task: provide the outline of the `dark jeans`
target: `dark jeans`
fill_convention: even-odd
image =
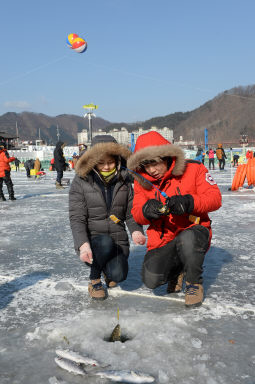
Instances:
[[[209,171],[211,169],[211,165],[214,171],[215,168],[214,161],[214,158],[209,158]]]
[[[93,262],[91,266],[90,279],[93,280],[101,278],[101,273],[104,272],[108,279],[117,283],[122,281],[127,278],[128,270],[128,258],[124,255],[122,250],[120,246],[116,244],[110,236],[106,235],[98,235],[92,237],[90,242],[93,255]]]
[[[225,162],[225,158],[223,158],[219,160],[219,168],[220,170],[224,170]]]
[[[9,195],[9,198],[13,198],[14,196],[13,184],[10,176],[10,172],[5,171],[5,177],[1,177],[0,180],[0,197],[2,197],[4,196],[3,191],[3,182],[5,182]]]
[[[180,272],[184,271],[186,275],[186,281],[193,284],[202,283],[202,267],[205,255],[209,245],[209,230],[201,225],[196,225],[179,233],[174,240],[162,247],[148,251],[145,256],[142,271],[142,279],[146,286],[152,289],[164,284],[178,276]]]
[[[26,172],[27,177],[31,177],[30,174],[30,169],[26,167],[25,166]]]
[[[57,175],[56,180],[60,185],[61,183],[61,181],[63,177],[63,170],[57,170]]]

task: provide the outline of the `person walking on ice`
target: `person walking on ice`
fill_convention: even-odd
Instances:
[[[90,266],[90,281],[88,287],[89,294],[92,299],[103,300],[108,296],[100,280],[103,273],[108,288],[113,288],[118,283],[126,279],[128,272],[129,241],[125,225],[126,224],[135,244],[144,244],[146,240],[141,226],[135,222],[131,214],[133,195],[132,183],[128,172],[123,167],[131,153],[126,147],[117,143],[113,137],[108,135],[98,135],[93,138],[91,147],[78,160],[75,168],[76,174],[71,185],[69,195],[69,214],[75,249],[83,262]]]
[[[11,170],[10,163],[14,161],[15,161],[16,157],[10,157],[8,152],[5,148],[5,143],[1,143],[0,146],[0,201],[6,201],[6,199],[3,192],[3,182],[5,182],[9,195],[9,200],[13,201],[17,199],[14,196],[14,192],[13,185],[11,177]]]
[[[16,169],[16,172],[19,171],[19,167],[21,162],[18,158],[15,158],[15,161],[14,161]]]
[[[216,151],[216,155],[219,162],[219,170],[224,170],[225,165],[225,161],[227,158],[227,157],[221,143],[219,143],[217,148]]]
[[[142,278],[144,283],[148,288],[153,289],[168,282],[167,293],[179,292],[182,288],[184,274],[186,281],[185,304],[188,308],[201,305],[203,300],[202,267],[205,255],[209,248],[212,235],[211,222],[208,216],[208,212],[218,210],[221,206],[221,192],[206,167],[200,162],[193,160],[186,160],[183,150],[176,145],[172,144],[158,133],[154,131],[138,136],[134,152],[128,160],[127,168],[135,173],[133,208],[131,212],[136,222],[142,225],[149,225],[147,232],[147,246],[148,250],[144,258],[142,270]]]
[[[54,166],[57,172],[56,183],[56,189],[64,189],[64,188],[61,182],[63,177],[63,172],[68,169],[68,165],[66,162],[63,152],[63,150],[66,145],[67,144],[61,141],[58,141],[54,150]]]
[[[216,155],[216,151],[214,151],[211,147],[209,150],[209,151],[206,152],[209,158],[209,170],[213,169],[214,170],[215,170],[214,157],[215,153]]]

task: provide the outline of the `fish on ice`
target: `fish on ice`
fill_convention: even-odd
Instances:
[[[86,375],[86,371],[78,364],[73,361],[68,360],[63,358],[57,357],[55,359],[56,364],[61,368],[73,374],[78,375]]]
[[[121,328],[119,324],[117,324],[113,330],[109,340],[110,342],[121,341]]]
[[[100,365],[98,361],[95,360],[88,357],[79,355],[78,353],[68,349],[64,350],[58,349],[56,351],[57,356],[61,357],[62,358],[70,360],[78,364],[90,365],[94,366],[98,366]]]
[[[139,372],[123,370],[118,371],[116,370],[109,370],[105,371],[99,371],[94,373],[94,375],[100,376],[102,378],[109,379],[113,381],[113,382],[130,383],[136,383],[140,384],[145,383],[152,383],[155,381],[154,377],[150,376],[150,375]]]

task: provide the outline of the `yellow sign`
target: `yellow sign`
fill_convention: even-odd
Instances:
[[[83,106],[84,109],[92,109],[90,110],[98,109],[98,105],[95,105],[92,103],[88,104]]]

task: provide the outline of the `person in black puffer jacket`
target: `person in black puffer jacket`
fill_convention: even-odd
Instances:
[[[62,189],[65,188],[61,185],[61,181],[63,177],[63,172],[67,169],[68,165],[66,162],[63,152],[63,150],[66,145],[64,142],[60,141],[58,141],[54,150],[54,165],[57,172],[56,184],[56,188],[58,189]]]
[[[75,249],[81,260],[91,267],[90,274],[90,282],[87,288],[92,299],[102,300],[107,297],[101,281],[101,274],[104,274],[106,283],[109,289],[126,279],[128,271],[129,242],[125,224],[132,236],[133,241],[137,244],[144,244],[145,242],[142,226],[136,223],[131,214],[133,195],[132,183],[125,168],[126,160],[132,154],[127,148],[117,143],[113,137],[108,135],[100,135],[94,137],[92,141],[92,147],[83,154],[78,161],[75,168],[76,173],[69,192],[69,215]]]
[[[25,161],[24,166],[26,170],[26,174],[29,179],[31,177],[30,174],[31,169],[35,168],[34,167],[34,161],[33,159],[29,159]]]

